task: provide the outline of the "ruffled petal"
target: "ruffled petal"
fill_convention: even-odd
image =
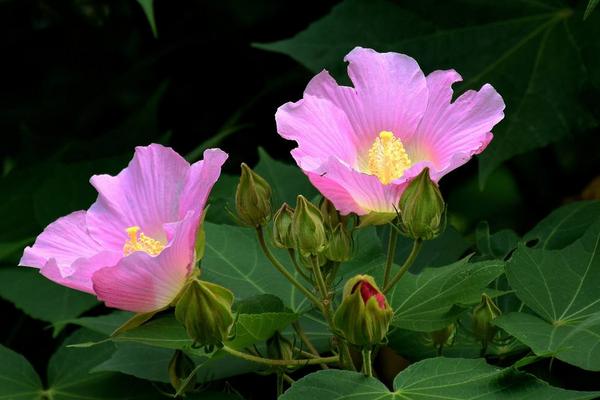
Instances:
[[[450,171],[465,163],[474,155],[484,150],[492,138],[491,130],[504,116],[503,112],[505,105],[502,98],[491,85],[485,83],[479,91],[470,90],[461,95],[456,101],[451,102],[453,93],[452,84],[461,80],[460,75],[451,69],[446,71],[436,71],[427,76],[427,82],[429,89],[429,104],[417,131],[412,140],[408,143],[409,153],[413,161],[429,160],[433,163],[432,177],[436,180]]]
[[[99,193],[98,199],[89,209],[87,215],[87,224],[90,234],[105,247],[117,251],[122,249],[127,237],[125,229],[131,226],[139,226],[144,234],[158,240],[165,240],[164,223],[180,220],[179,211],[180,197],[185,187],[189,164],[172,149],[156,144],[144,147],[137,147],[133,158],[129,165],[116,176],[104,175],[94,175],[90,181]]]
[[[206,204],[209,194],[220,175],[222,166],[228,157],[227,153],[219,149],[207,149],[203,155],[203,160],[197,162],[192,165],[187,176],[184,189],[180,200],[179,217],[181,218],[186,215],[189,210],[193,211],[196,215],[201,216]]]
[[[356,152],[357,145],[354,141],[354,134],[353,129],[345,113],[328,100],[305,94],[304,98],[295,103],[289,102],[280,107],[276,112],[275,116],[278,133],[283,137],[289,140],[295,140],[298,144],[298,151],[303,156],[308,156],[324,160],[333,155],[349,163],[354,163],[357,157]]]
[[[33,246],[25,248],[24,253],[19,263],[20,266],[25,266],[39,268],[42,274],[61,285],[92,293],[91,274],[100,268],[115,265],[122,254],[105,251],[102,246],[91,237],[86,228],[86,211],[77,211],[60,218],[46,227],[42,233],[38,236]]]
[[[194,260],[194,246],[197,223],[197,217],[193,212],[189,212],[176,228],[171,224],[173,231],[173,236],[166,248],[156,257],[143,252],[136,252],[124,258],[114,267],[100,269],[92,276],[94,290],[100,300],[105,302],[107,306],[134,312],[150,312],[168,306],[182,289],[190,273]]]

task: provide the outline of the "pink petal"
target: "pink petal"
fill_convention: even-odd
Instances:
[[[222,166],[229,156],[220,149],[207,149],[203,155],[203,160],[197,162],[192,165],[187,176],[184,189],[180,200],[179,215],[181,219],[188,211],[193,210],[197,216],[201,216],[206,204],[207,200],[209,194],[220,175]]]
[[[356,112],[358,118],[363,118],[360,123],[361,133],[372,138],[371,143],[381,131],[386,130],[392,132],[404,141],[414,132],[425,111],[427,105],[428,91],[425,77],[418,64],[413,58],[400,53],[379,53],[371,49],[356,47],[344,59],[349,62],[348,73],[354,85],[356,93],[361,104],[360,115]]]
[[[328,100],[305,94],[304,98],[295,103],[288,102],[279,108],[275,115],[278,133],[283,137],[289,140],[295,140],[298,144],[298,151],[303,156],[325,159],[333,155],[349,163],[355,163],[357,143],[353,142],[353,129],[345,113]]]
[[[429,104],[417,131],[413,138],[408,144],[409,151],[412,161],[430,160],[433,164],[432,178],[436,180],[450,171],[465,163],[474,155],[483,151],[492,138],[491,130],[504,116],[503,111],[505,106],[502,98],[490,84],[484,84],[479,91],[469,90],[451,104],[453,92],[451,87],[453,83],[461,80],[460,75],[451,69],[447,71],[436,71],[427,76],[427,82],[429,89]]]
[[[370,212],[381,212],[394,213],[402,191],[406,186],[405,182],[393,183],[384,186],[377,177],[359,172],[332,157],[318,171],[305,171],[311,182],[325,197],[329,199],[342,214],[355,213],[359,215],[364,215]]]
[[[115,265],[121,255],[105,251],[89,234],[86,228],[86,211],[76,211],[59,219],[47,226],[37,238],[34,245],[25,249],[19,265],[24,266],[39,268],[42,274],[59,284],[90,293],[93,293],[92,285],[90,277],[99,268]]]
[[[180,197],[184,190],[189,167],[189,163],[173,150],[157,144],[152,144],[145,147],[137,147],[133,159],[128,166],[116,176],[104,175],[94,175],[90,181],[99,193],[98,199],[89,209],[87,215],[87,224],[91,235],[106,248],[121,251],[127,239],[126,228],[132,226],[139,226],[144,234],[158,240],[165,240],[163,224],[167,222],[174,222],[180,219],[179,212]]]
[[[152,256],[144,252],[136,252],[122,259],[116,266],[101,269],[94,274],[92,279],[95,292],[100,300],[105,302],[107,306],[134,312],[148,312],[157,310],[169,305],[183,287],[190,273],[194,260],[194,246],[197,223],[197,217],[190,211],[174,230],[173,237],[167,247],[157,256]]]

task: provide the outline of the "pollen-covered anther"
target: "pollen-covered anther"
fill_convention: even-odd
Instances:
[[[138,251],[143,251],[150,255],[155,256],[161,253],[164,248],[164,244],[157,240],[145,235],[145,234],[140,232],[140,226],[133,226],[125,229],[129,237],[123,248],[123,252],[125,256]]]
[[[384,184],[388,184],[394,180],[400,178],[403,174],[405,170],[411,166],[411,162],[407,153],[400,139],[394,136],[393,132],[387,131],[381,131],[369,150],[368,155],[368,173],[377,176],[380,181]]]

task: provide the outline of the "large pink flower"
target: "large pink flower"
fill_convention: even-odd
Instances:
[[[89,180],[99,193],[97,200],[87,211],[76,211],[50,224],[37,238],[33,246],[25,249],[20,265],[38,268],[44,276],[62,285],[96,295],[109,306],[135,312],[150,312],[168,306],[183,287],[193,268],[195,237],[209,193],[219,176],[227,154],[217,148],[204,151],[204,159],[191,165],[170,148],[153,144],[146,147],[137,147],[131,164],[116,176],[96,175]]]
[[[455,70],[439,70],[425,76],[414,59],[399,53],[379,53],[373,50],[357,47],[344,58],[349,62],[348,73],[355,87],[339,86],[327,71],[322,71],[310,81],[301,100],[284,104],[277,110],[276,121],[279,134],[286,139],[297,141],[298,145],[292,152],[293,157],[315,186],[344,214],[394,213],[401,194],[410,180],[421,172],[423,168],[429,167],[431,178],[437,182],[444,175],[467,162],[472,156],[484,150],[492,138],[491,130],[503,117],[504,101],[490,84],[483,85],[479,91],[469,90],[452,102],[452,84],[462,79]]]

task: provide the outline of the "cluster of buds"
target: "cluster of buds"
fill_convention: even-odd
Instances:
[[[438,185],[430,179],[429,173],[429,169],[425,168],[421,173],[410,182],[404,191],[400,199],[398,206],[399,227],[403,234],[408,237],[415,240],[432,240],[444,231],[446,223],[446,215],[445,211],[446,207]]]
[[[334,315],[334,326],[349,343],[362,347],[370,347],[379,344],[386,336],[394,312],[389,305],[385,297],[376,284],[373,278],[367,275],[358,275],[346,282],[343,293],[343,300]]]

